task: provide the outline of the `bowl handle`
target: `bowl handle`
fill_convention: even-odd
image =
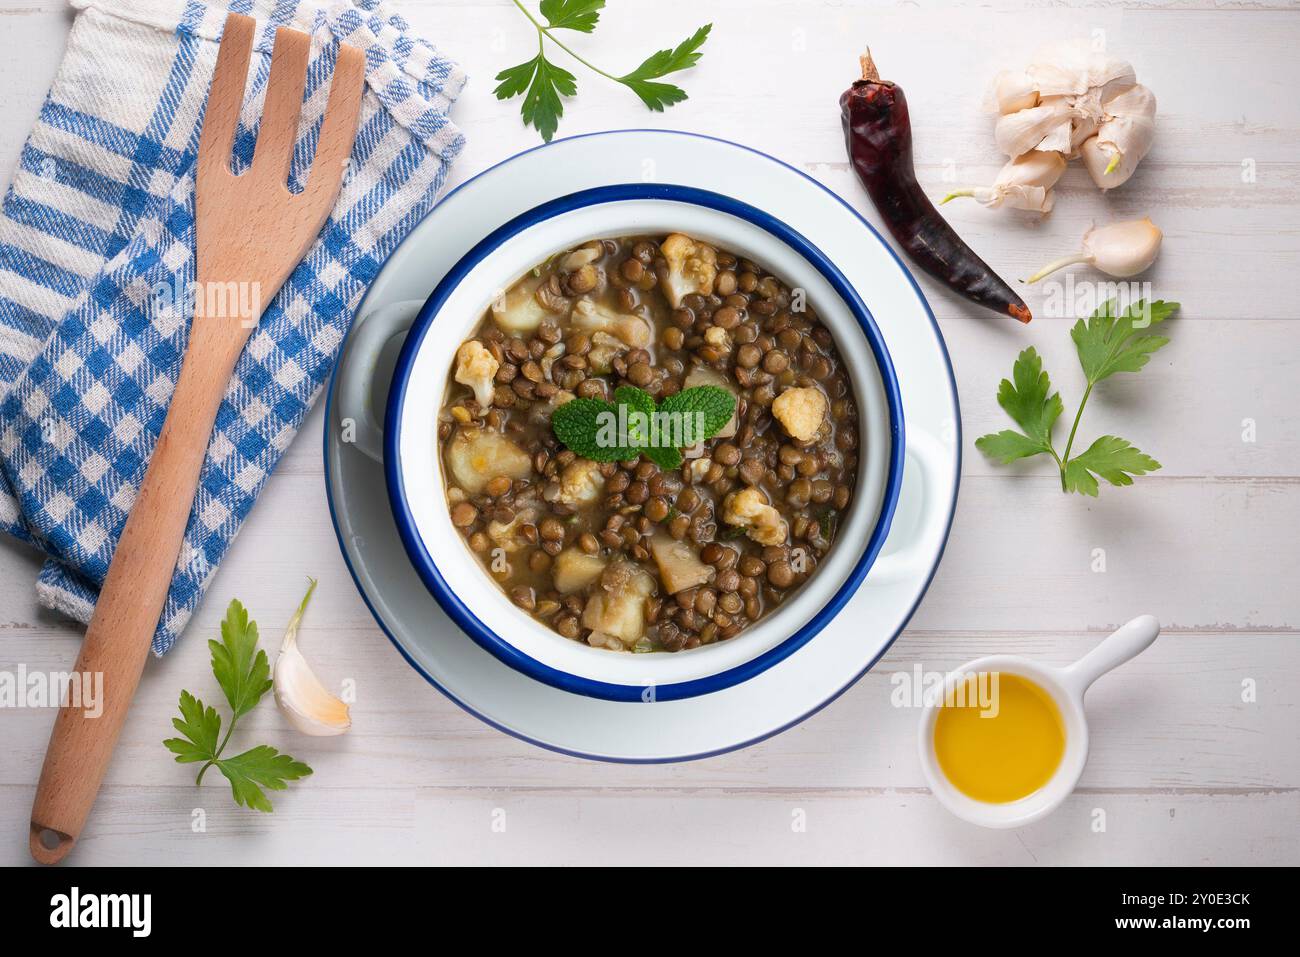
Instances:
[[[891,584],[926,574],[943,544],[948,525],[948,509],[934,507],[949,479],[951,456],[939,439],[925,432],[909,428],[906,436],[905,447],[906,456],[905,473],[913,470],[919,474],[919,491],[922,499],[921,518],[910,531],[896,528],[890,535],[901,533],[903,537],[893,544],[892,550],[877,557],[866,580],[867,584]]]
[[[424,304],[424,300],[410,300],[382,306],[358,318],[345,346],[338,373],[337,412],[339,428],[345,444],[351,444],[371,459],[382,463],[383,449],[383,426],[372,407],[371,399],[377,362],[382,349],[396,336],[406,334]]]

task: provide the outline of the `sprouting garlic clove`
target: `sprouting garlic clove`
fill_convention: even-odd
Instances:
[[[297,631],[317,583],[311,578],[308,590],[288,625],[273,673],[274,696],[278,706],[295,728],[305,734],[313,736],[341,735],[351,727],[349,708],[347,704],[327,691],[310,667],[298,647]]]
[[[1163,237],[1162,231],[1148,217],[1139,220],[1120,222],[1101,227],[1093,227],[1084,235],[1083,248],[1091,257],[1092,264],[1103,272],[1118,278],[1127,278],[1140,274],[1150,267],[1158,256]]]
[[[1150,149],[1154,139],[1156,100],[1150,90],[1138,84],[1105,104],[1105,117],[1098,127],[1097,134],[1081,144],[1080,153],[1086,166],[1096,185],[1103,189],[1111,189],[1127,181]]]
[[[1004,204],[1012,208],[1043,213],[1050,211],[1054,201],[1052,188],[1063,173],[1067,164],[1063,155],[1055,151],[1032,150],[1007,162],[992,185],[954,191],[945,196],[940,205],[958,197],[971,197],[987,207],[996,208]]]
[[[1162,244],[1163,234],[1148,218],[1139,220],[1120,222],[1101,227],[1093,227],[1084,235],[1081,249],[1078,253],[1053,261],[1025,281],[1033,284],[1057,270],[1073,264],[1087,263],[1115,278],[1128,278],[1142,273],[1154,263]]]

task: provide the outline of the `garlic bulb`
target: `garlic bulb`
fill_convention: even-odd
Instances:
[[[1125,183],[1150,148],[1153,136],[1156,101],[1150,91],[1138,84],[1132,65],[1103,51],[1094,50],[1086,39],[1054,43],[1035,53],[1035,61],[1022,71],[1004,71],[996,75],[991,93],[1000,114],[995,130],[997,148],[1013,159],[1033,150],[1059,152],[1070,158],[1081,155],[1097,185],[1106,190]]]
[[[308,590],[287,628],[273,673],[274,693],[277,704],[293,726],[302,733],[313,736],[328,736],[341,734],[350,728],[351,723],[348,705],[325,689],[302,655],[297,642],[297,631],[317,582],[311,578]]]
[[[1119,278],[1128,278],[1143,272],[1152,265],[1160,250],[1163,234],[1147,217],[1141,220],[1121,222],[1102,227],[1094,227],[1084,234],[1081,251],[1049,264],[1028,279],[1026,283],[1035,283],[1056,270],[1076,263],[1088,263],[1106,274]]]
[[[1065,170],[1067,163],[1061,152],[1032,150],[1011,160],[1004,166],[991,186],[964,189],[951,192],[941,201],[941,205],[957,197],[972,197],[986,207],[995,208],[1004,204],[1012,208],[1047,213],[1055,202],[1052,188]]]
[[[1106,104],[1104,118],[1097,128],[1096,135],[1083,141],[1080,150],[1084,163],[1097,186],[1103,189],[1110,189],[1127,181],[1150,148],[1154,137],[1156,102],[1154,95],[1144,86],[1137,85],[1122,93]]]

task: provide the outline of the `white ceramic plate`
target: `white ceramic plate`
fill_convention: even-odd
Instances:
[[[360,315],[391,303],[424,298],[465,251],[502,223],[540,203],[583,189],[647,179],[716,191],[757,206],[810,238],[846,275],[873,314],[894,360],[903,400],[908,456],[898,511],[882,554],[908,558],[880,564],[836,619],[798,653],[739,686],[681,701],[610,702],[551,688],[514,671],[472,642],[446,617],[407,560],[389,509],[382,467],[338,439],[333,386],[327,402],[326,448],[327,495],[345,559],[375,618],[415,669],[461,706],[502,730],[544,747],[591,758],[627,761],[673,761],[708,756],[754,743],[800,721],[838,696],[876,661],[905,625],[934,573],[950,526],[959,475],[960,421],[950,364],[935,322],[915,283],[888,247],[853,210],[811,178],[763,154],[717,139],[660,131],[619,131],[567,139],[518,155],[471,180],[443,200],[386,263],[368,293]]]

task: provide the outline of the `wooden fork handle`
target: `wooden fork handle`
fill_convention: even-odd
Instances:
[[[139,681],[172,580],[212,429],[238,353],[214,356],[202,340],[205,323],[227,321],[198,318],[194,324],[189,345],[160,437],[114,554],[76,664],[76,675],[102,673],[102,700],[93,717],[82,707],[61,706],[55,720],[31,815],[29,845],[33,858],[40,863],[57,864],[72,850],[95,799]]]

